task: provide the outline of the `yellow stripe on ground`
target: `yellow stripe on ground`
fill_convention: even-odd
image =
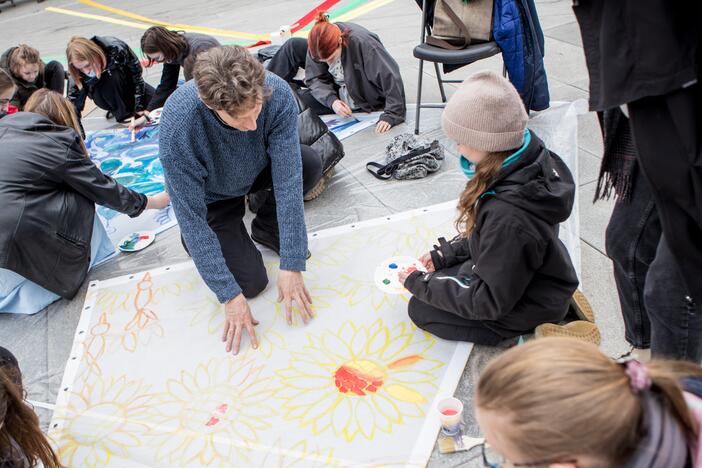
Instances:
[[[229,37],[247,39],[256,41],[263,40],[270,40],[270,34],[256,34],[215,28],[203,27],[177,23],[169,23],[149,18],[121,9],[108,6],[92,0],[78,0],[80,3],[118,15],[153,25],[158,25],[166,27],[170,29],[180,29],[189,32],[198,32],[211,34],[223,37]]]
[[[151,26],[150,24],[140,23],[102,16],[103,15],[95,15],[61,8],[51,7],[46,7],[45,11],[89,19],[109,23],[140,29],[147,29]]]

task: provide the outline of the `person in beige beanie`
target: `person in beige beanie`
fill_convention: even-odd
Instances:
[[[479,72],[466,79],[447,104],[442,117],[443,131],[456,143],[461,154],[461,168],[470,179],[460,197],[457,227],[459,235],[450,241],[440,238],[434,249],[420,258],[428,272],[403,270],[400,279],[413,296],[408,305],[409,317],[417,326],[445,339],[467,341],[487,345],[515,342],[518,336],[531,333],[538,325],[563,321],[579,282],[565,246],[558,238],[558,224],[570,216],[576,187],[569,169],[559,157],[545,148],[543,142],[526,128],[528,117],[518,93],[506,79],[492,72]]]

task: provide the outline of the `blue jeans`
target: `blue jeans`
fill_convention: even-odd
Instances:
[[[662,233],[661,223],[650,186],[637,166],[633,175],[631,199],[626,202],[617,201],[606,232],[606,252],[613,262],[615,279],[625,326],[625,339],[633,346],[639,348],[651,348],[653,357],[689,360],[696,362],[702,361],[702,310],[688,295],[676,262]]]

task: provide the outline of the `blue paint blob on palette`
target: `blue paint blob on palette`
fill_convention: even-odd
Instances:
[[[423,265],[415,258],[407,256],[397,256],[388,259],[380,264],[375,271],[374,278],[376,286],[385,293],[392,294],[404,294],[408,292],[400,282],[398,276],[400,271],[408,267],[413,267],[421,271],[426,271]]]

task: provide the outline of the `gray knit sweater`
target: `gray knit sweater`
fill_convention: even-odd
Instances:
[[[257,130],[247,132],[237,130],[223,124],[209,108],[199,99],[194,81],[190,81],[173,93],[166,103],[162,114],[160,134],[160,158],[164,169],[166,183],[183,236],[199,273],[220,302],[224,303],[238,295],[241,289],[226,264],[218,239],[206,221],[207,204],[217,201],[246,195],[258,174],[270,164],[277,207],[281,251],[280,269],[303,272],[307,248],[307,238],[304,218],[302,184],[302,166],[297,125],[297,105],[288,84],[280,78],[267,72],[264,85],[272,92],[266,100],[257,121]]]

